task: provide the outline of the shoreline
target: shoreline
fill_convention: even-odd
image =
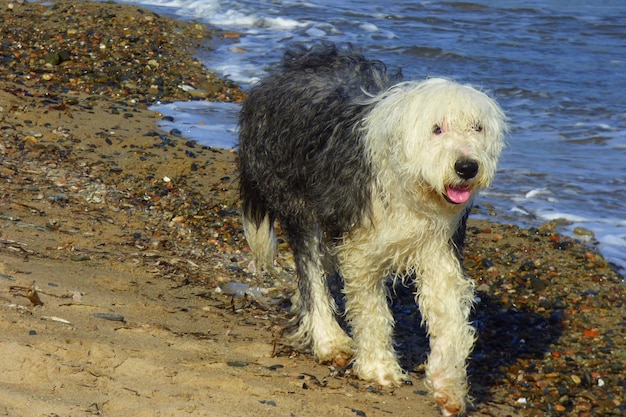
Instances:
[[[57,1],[50,5],[0,1],[3,24],[16,30],[3,32],[0,74],[0,263],[1,353],[6,359],[0,366],[0,411],[7,415],[156,415],[339,415],[439,415],[421,381],[426,340],[410,291],[399,289],[394,305],[398,348],[415,385],[384,391],[315,363],[310,356],[280,347],[280,329],[288,313],[285,306],[294,286],[294,280],[252,276],[247,269],[250,258],[239,220],[235,152],[210,148],[157,128],[158,115],[146,109],[151,103],[195,99],[238,102],[245,96],[232,82],[220,80],[190,55],[212,32],[194,23],[176,21],[135,6],[104,3]],[[466,271],[476,282],[478,300],[473,317],[480,334],[470,365],[471,393],[475,399],[474,415],[617,415],[626,412],[626,322],[623,316],[626,292],[622,279],[592,247],[556,233],[552,224],[533,229],[470,219],[466,252]],[[262,291],[239,299],[224,293],[223,284],[234,281]],[[280,265],[293,276],[293,266],[286,245],[281,245]],[[28,297],[34,289],[43,304],[38,306]]]

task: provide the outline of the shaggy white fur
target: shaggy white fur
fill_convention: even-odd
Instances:
[[[417,278],[417,300],[431,341],[431,351],[426,368],[427,380],[445,414],[457,414],[464,411],[467,388],[465,363],[474,342],[474,330],[468,321],[473,298],[473,281],[466,278],[454,248],[450,244],[465,211],[479,190],[490,185],[496,170],[497,161],[502,149],[505,126],[503,114],[495,102],[477,90],[442,79],[431,79],[426,81],[401,83],[373,100],[377,103],[364,122],[366,146],[378,178],[373,187],[372,216],[346,236],[338,252],[345,287],[347,313],[355,342],[354,368],[360,377],[386,385],[400,383],[405,375],[398,365],[391,343],[393,320],[385,299],[384,277],[394,274],[415,274]],[[470,179],[459,178],[454,165],[461,158],[476,161],[479,167],[477,175]],[[465,190],[467,194],[456,192],[461,204],[450,204],[452,189]]]

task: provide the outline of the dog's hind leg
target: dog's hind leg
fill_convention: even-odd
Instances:
[[[317,230],[312,233],[302,233],[301,229],[296,233],[289,233],[289,227],[283,224],[283,228],[286,232],[293,251],[298,275],[298,290],[294,298],[293,310],[295,314],[294,322],[298,327],[290,336],[297,346],[302,347],[310,346],[316,359],[322,363],[331,363],[339,367],[345,367],[352,355],[352,341],[336,321],[337,308],[329,290],[327,280],[326,260],[329,255],[321,239],[321,231]]]
[[[467,392],[466,362],[475,341],[475,331],[468,319],[473,300],[473,282],[465,277],[456,253],[451,247],[432,254],[424,264],[418,292],[418,303],[429,334],[431,350],[426,367],[427,382],[434,392],[434,396],[444,415],[457,415],[465,411],[465,399]]]

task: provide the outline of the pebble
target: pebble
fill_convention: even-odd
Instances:
[[[94,313],[90,315],[93,317],[98,318],[110,321],[116,321],[125,322],[125,318],[124,316],[120,314],[102,313]]]
[[[17,216],[9,214],[1,214],[0,217],[0,219],[9,221],[13,221],[16,222],[22,220]]]
[[[63,193],[53,193],[55,194],[50,194],[46,195],[46,198],[56,203],[66,203],[69,201],[69,197],[67,194]]]
[[[3,65],[14,78],[19,74],[28,74],[29,83],[45,82],[51,93],[70,90],[116,97],[129,103],[137,102],[178,101],[193,99],[207,99],[240,102],[245,94],[233,83],[219,79],[196,59],[189,57],[198,44],[211,36],[208,28],[200,24],[181,22],[151,13],[146,13],[140,24],[129,14],[115,12],[127,6],[110,3],[68,2],[57,3],[25,2],[19,5],[19,12],[5,13],[2,17],[3,27],[20,29],[7,31],[2,52]],[[178,85],[199,85],[208,81],[212,87],[185,91]],[[7,3],[7,10],[14,9],[14,3]],[[158,56],[150,56],[158,49]],[[42,14],[47,17],[42,23]],[[118,62],[124,65],[111,65]]]
[[[591,237],[593,238],[594,237],[594,233],[590,230],[582,227],[575,227],[573,230],[574,235],[580,236]]]
[[[35,145],[39,143],[39,140],[33,135],[27,135],[29,136],[25,136],[22,140],[26,143],[30,144],[31,145]]]
[[[228,361],[227,364],[228,366],[233,367],[243,367],[248,366],[248,363],[244,361]]]

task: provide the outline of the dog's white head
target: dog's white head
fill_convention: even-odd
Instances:
[[[422,204],[427,200],[436,200],[437,206],[443,206],[456,210],[471,202],[476,193],[491,184],[496,170],[498,159],[503,148],[506,129],[505,115],[496,102],[485,94],[469,86],[438,78],[434,78],[421,82],[406,82],[398,84],[371,100],[373,108],[363,122],[366,146],[378,176],[377,181],[381,190],[389,196],[401,192],[405,201],[410,204]]]

